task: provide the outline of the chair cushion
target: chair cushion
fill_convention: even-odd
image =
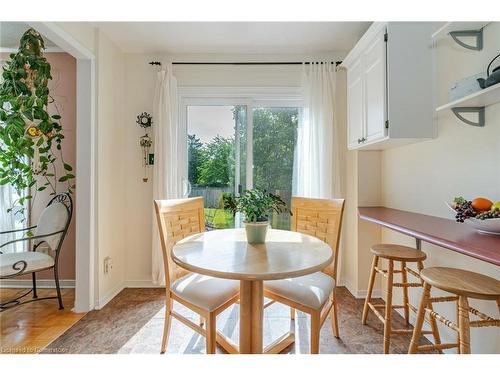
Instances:
[[[322,308],[335,286],[335,280],[329,276],[322,272],[317,272],[312,274],[296,278],[292,278],[280,280],[273,280],[264,282],[264,289],[294,302],[295,302],[317,310]]]
[[[44,253],[29,251],[31,252],[22,252],[14,253],[0,254],[0,277],[4,277],[15,274],[18,272],[12,268],[15,263],[21,261],[26,261],[27,266],[23,273],[27,273],[38,270],[43,269],[50,267],[54,265],[54,259],[50,256]],[[23,268],[22,264],[15,268],[21,269]]]
[[[209,311],[213,311],[239,293],[239,281],[235,280],[228,280],[215,278],[193,273],[176,280],[171,286],[171,291],[183,299],[193,304]]]

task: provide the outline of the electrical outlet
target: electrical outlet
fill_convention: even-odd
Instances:
[[[109,257],[104,258],[104,274],[108,274],[112,269],[112,261],[111,257],[107,256]]]

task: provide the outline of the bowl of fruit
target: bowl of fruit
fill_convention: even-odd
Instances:
[[[465,223],[470,225],[476,229],[480,233],[500,235],[500,200],[494,203],[488,199],[480,197],[474,199],[470,201],[462,197],[457,197],[448,205],[455,213],[455,218],[457,222]]]

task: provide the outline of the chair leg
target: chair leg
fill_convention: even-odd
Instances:
[[[428,305],[428,301],[430,296],[430,292],[431,286],[424,282],[423,288],[423,292],[418,310],[415,324],[411,341],[409,349],[408,354],[413,354],[417,353],[420,338],[426,310],[425,309]]]
[[[311,332],[310,339],[310,353],[313,354],[318,354],[319,352],[320,329],[321,328],[320,323],[320,312],[314,312],[311,316]]]
[[[173,306],[173,302],[169,295],[169,293],[167,290],[167,295],[166,299],[165,308],[164,327],[163,334],[161,350],[161,354],[165,353],[166,352],[169,334],[171,324],[172,316],[171,318],[171,313]]]
[[[368,304],[371,300],[372,293],[376,274],[376,272],[375,268],[377,267],[379,258],[375,255],[373,258],[370,275],[368,287],[367,294],[364,305],[362,317],[362,324],[366,324],[368,313],[369,308]]]
[[[468,302],[467,297],[463,296],[459,296],[458,305],[458,309],[459,319],[458,323],[459,329],[459,334],[460,354],[470,354],[470,339],[469,310],[469,306]]]
[[[38,298],[37,294],[36,279],[36,274],[34,271],[32,274],[33,291],[33,297],[34,299]]]
[[[339,331],[338,321],[337,316],[337,304],[336,291],[334,288],[333,292],[332,307],[330,312],[330,316],[332,327],[332,331],[334,335],[336,338],[340,338]]]
[[[384,334],[384,354],[389,354],[390,346],[391,327],[392,321],[392,298],[394,267],[394,261],[389,259],[388,263],[386,296],[385,311]]]
[[[59,305],[59,310],[65,309],[64,308],[62,301],[62,298],[60,288],[58,271],[57,264],[54,267],[54,276],[56,287],[57,294]]]
[[[206,323],[205,321],[206,329],[206,353],[209,354],[215,354],[216,352],[216,317],[215,313],[211,312],[206,318]]]
[[[291,307],[290,310],[290,316],[291,320],[295,320],[295,313],[296,315],[295,309]]]
[[[408,287],[404,285],[406,284],[408,279],[407,276],[406,266],[406,262],[402,261],[401,264],[401,271],[403,288],[403,304],[404,316],[407,327],[409,324],[409,304]]]

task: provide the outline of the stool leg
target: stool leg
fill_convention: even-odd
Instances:
[[[392,306],[392,298],[394,266],[394,261],[390,259],[388,263],[387,280],[387,288],[386,295],[385,312],[384,335],[384,354],[388,354],[390,347],[391,326]]]
[[[428,305],[428,301],[429,299],[431,286],[424,282],[423,288],[423,292],[418,310],[415,324],[411,341],[409,349],[408,354],[414,354],[417,352],[423,324],[425,316],[425,309]]]
[[[369,303],[371,299],[374,282],[375,280],[376,272],[375,268],[377,267],[379,258],[375,255],[373,258],[371,269],[369,282],[368,287],[367,294],[364,305],[362,317],[362,324],[366,324],[367,317],[369,308],[368,303]]]
[[[470,337],[469,314],[469,306],[468,302],[467,297],[463,296],[459,296],[458,305],[458,309],[459,319],[458,323],[459,327],[459,336],[460,350],[460,354],[470,354]]]
[[[430,317],[430,322],[431,328],[435,343],[437,345],[441,344],[440,336],[438,326],[436,320],[436,319],[431,316]],[[433,310],[433,305],[432,303],[428,303],[428,308],[431,310]],[[443,354],[443,352],[440,348],[438,351],[441,354]]]
[[[406,324],[407,325],[409,325],[409,306],[408,287],[406,286],[407,280],[406,262],[402,260],[401,265],[401,271],[403,288],[403,302],[404,316]]]

